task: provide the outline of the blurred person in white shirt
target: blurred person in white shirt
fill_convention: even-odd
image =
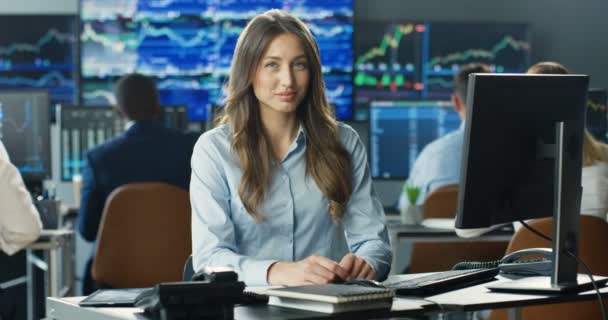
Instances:
[[[42,224],[37,210],[17,168],[11,163],[7,151],[0,140],[0,250],[9,255],[13,254],[34,241],[39,237],[42,229]]]

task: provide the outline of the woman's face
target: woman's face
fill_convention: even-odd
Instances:
[[[289,33],[284,33],[274,38],[263,55],[257,68],[253,84],[254,93],[259,102],[263,112],[271,111],[285,113],[294,113],[306,94],[309,85],[310,73],[306,56],[303,45],[298,37]]]

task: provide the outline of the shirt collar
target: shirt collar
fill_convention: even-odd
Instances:
[[[300,123],[296,139],[295,140],[298,144],[302,143],[306,143],[306,131],[303,125]]]

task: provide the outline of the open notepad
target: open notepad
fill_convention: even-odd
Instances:
[[[394,293],[391,289],[373,288],[353,285],[331,284],[325,285],[315,285],[270,289],[263,293],[269,295],[269,304],[278,306],[327,313],[336,313],[361,310],[385,308],[390,308],[392,304],[392,300]]]

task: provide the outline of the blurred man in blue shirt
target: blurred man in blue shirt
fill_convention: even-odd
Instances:
[[[459,129],[444,136],[428,144],[422,151],[417,158],[413,166],[408,179],[405,184],[411,186],[420,188],[420,193],[415,204],[421,205],[430,192],[442,186],[459,183],[460,172],[463,144],[464,130],[464,121],[466,117],[466,101],[468,78],[469,74],[474,73],[487,73],[491,72],[487,65],[478,63],[473,63],[462,67],[454,79],[454,92],[451,97],[451,101],[456,112],[462,121]],[[398,206],[401,211],[407,204],[408,200],[405,192],[401,193]]]

